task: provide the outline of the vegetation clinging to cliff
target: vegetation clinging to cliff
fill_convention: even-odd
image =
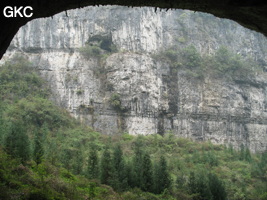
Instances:
[[[232,52],[225,47],[221,47],[212,55],[201,55],[194,46],[190,45],[182,49],[180,47],[176,46],[171,47],[171,48],[159,53],[160,54],[153,55],[153,58],[159,61],[166,62],[170,65],[169,66],[177,71],[185,71],[187,75],[193,77],[201,79],[208,75],[218,77],[223,77],[229,80],[236,80],[241,79],[245,80],[250,79],[254,77],[255,73],[264,70],[256,62],[251,59],[245,59],[239,55]]]
[[[89,38],[89,39],[84,46],[79,49],[80,52],[82,56],[86,59],[93,58],[104,59],[110,54],[117,52],[117,49],[115,45],[113,44],[111,36],[109,36],[95,35]]]

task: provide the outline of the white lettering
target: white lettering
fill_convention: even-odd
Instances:
[[[28,18],[31,17],[32,17],[33,13],[32,11],[29,15],[26,14],[26,10],[29,9],[29,10],[33,11],[33,8],[29,6],[28,6],[24,8],[23,12],[24,16]]]
[[[20,17],[23,17],[22,13],[20,13],[20,11],[23,7],[22,6],[17,9],[15,5],[14,10],[14,17],[17,17],[17,13]]]
[[[29,18],[33,16],[33,12],[30,12],[34,10],[33,9],[31,6],[27,6],[25,7],[21,6],[17,8],[15,5],[14,8],[10,6],[6,6],[3,11],[4,16],[8,18],[13,17],[25,17]],[[31,11],[26,11],[29,10]]]
[[[8,6],[4,8],[3,13],[5,17],[10,18],[8,17],[13,17],[13,8],[9,6]]]

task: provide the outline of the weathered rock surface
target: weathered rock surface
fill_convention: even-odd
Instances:
[[[267,149],[267,108],[266,74],[262,73],[248,81],[231,82],[222,77],[216,79],[206,75],[203,81],[189,77],[181,70],[174,73],[168,64],[154,59],[156,54],[176,44],[183,48],[189,45],[193,45],[203,54],[213,54],[215,50],[222,46],[226,46],[235,52],[243,56],[249,56],[263,65],[267,64],[267,41],[262,35],[248,30],[228,20],[217,19],[210,15],[185,11],[168,11],[156,12],[151,8],[126,8],[109,6],[100,8],[90,7],[80,10],[68,11],[68,16],[63,13],[57,15],[52,18],[35,20],[22,27],[13,40],[11,45],[2,62],[17,52],[25,54],[41,72],[42,76],[48,80],[54,93],[54,100],[61,106],[66,108],[76,117],[104,133],[110,134],[120,132],[128,132],[132,134],[147,134],[172,132],[182,137],[188,137],[198,140],[210,140],[215,143],[227,144],[232,143],[236,148],[245,143],[252,151],[262,151]],[[110,54],[104,59],[94,57],[84,58],[79,51],[80,47],[84,46],[91,37],[99,35],[109,37],[119,50],[117,53]],[[112,95],[118,95],[120,104],[116,109],[110,101]]]

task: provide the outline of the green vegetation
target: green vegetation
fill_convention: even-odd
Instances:
[[[71,118],[67,112],[57,107],[49,99],[49,90],[46,83],[39,76],[37,72],[24,58],[17,56],[11,61],[0,67],[0,199],[43,199],[47,200],[58,199],[81,199],[102,200],[106,199],[139,200],[170,200],[179,199],[184,200],[251,199],[264,200],[267,196],[267,153],[259,154],[252,154],[245,146],[241,146],[239,151],[219,145],[214,145],[209,142],[198,143],[169,134],[162,136],[154,134],[146,136],[132,136],[125,133],[111,136],[100,134]],[[118,95],[114,95],[113,101],[119,101]],[[193,56],[192,59],[198,62],[198,57]],[[187,65],[194,68],[198,66]],[[189,50],[191,54],[195,50]]]
[[[97,58],[101,58],[102,52],[101,48],[97,46],[85,45],[84,47],[80,48],[80,53],[81,53],[83,57],[87,58],[87,59],[96,57]]]
[[[80,89],[79,90],[78,89],[76,93],[77,95],[81,95],[85,92],[81,89]]]
[[[103,92],[108,91],[110,92],[114,90],[114,86],[111,82],[107,80],[107,74],[109,70],[104,64],[107,58],[114,53],[118,51],[115,45],[113,44],[111,36],[108,36],[96,35],[89,38],[89,39],[84,46],[79,49],[80,54],[86,59],[96,59],[97,61],[97,65],[93,70],[94,75],[102,81],[100,81],[101,85],[101,89]],[[81,95],[83,91],[77,91],[77,95]],[[70,81],[70,77],[66,77],[66,82]]]
[[[80,48],[80,52],[84,58],[88,59],[91,58],[105,59],[107,56],[118,51],[115,45],[113,44],[112,39],[111,37],[107,36],[96,35],[89,38],[89,39],[84,47]]]
[[[108,52],[112,53],[117,52],[117,49],[115,45],[113,44],[111,35],[107,36],[103,35],[93,35],[95,36],[90,37],[87,43],[87,44],[91,44],[90,43],[100,47],[102,49]]]
[[[109,101],[110,104],[115,110],[120,111],[122,110],[121,103],[121,98],[119,94],[115,93],[113,93],[110,98]]]
[[[217,78],[221,78],[223,77],[229,80],[241,80],[245,81],[254,77],[255,73],[263,70],[258,64],[250,59],[246,60],[239,55],[232,52],[225,47],[221,47],[216,51],[214,55],[201,55],[194,46],[190,45],[182,49],[178,46],[174,46],[171,48],[154,56],[155,59],[160,61],[167,62],[173,70],[179,71],[185,71],[188,76],[191,77],[202,79],[209,75]]]

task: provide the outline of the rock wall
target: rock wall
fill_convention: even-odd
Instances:
[[[210,140],[215,143],[226,144],[230,143],[237,148],[242,144],[246,145],[253,151],[265,151],[267,146],[267,109],[266,72],[262,73],[248,82],[229,82],[224,77],[216,78],[205,76],[203,80],[187,76],[183,70],[173,71],[169,64],[155,59],[156,55],[176,44],[182,49],[193,44],[202,55],[212,55],[220,46],[226,46],[234,52],[251,58],[265,66],[267,62],[267,41],[264,36],[246,29],[231,21],[219,19],[207,14],[178,10],[156,12],[151,8],[131,8],[108,6],[106,7],[90,7],[80,10],[74,10],[59,14],[51,18],[35,20],[22,27],[13,40],[2,62],[19,52],[28,57],[50,83],[53,94],[53,100],[70,111],[72,115],[103,133],[112,134],[119,132],[127,132],[131,134],[150,134],[157,133],[162,134],[171,132],[182,137],[187,137],[199,140]],[[88,44],[89,40],[96,36],[104,36],[110,38],[119,51],[115,53],[109,53],[103,58],[92,57],[86,58],[80,53],[80,48]],[[111,101],[114,96],[119,104],[115,107]]]

